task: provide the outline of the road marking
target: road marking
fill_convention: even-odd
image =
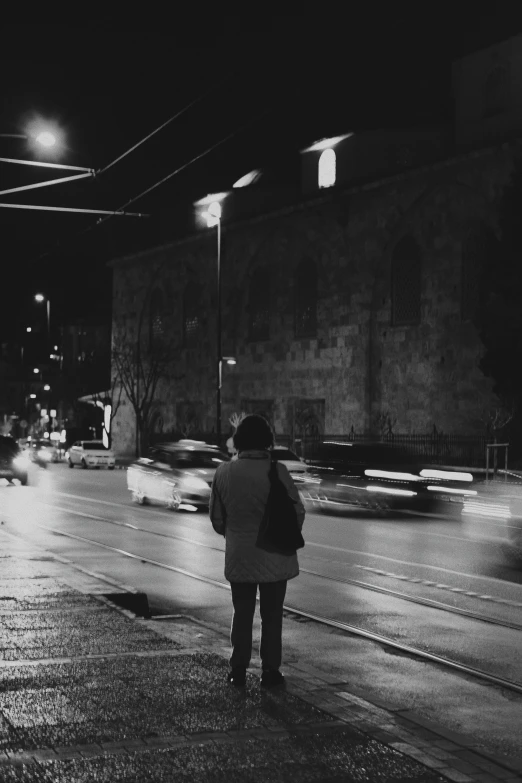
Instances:
[[[478,579],[505,587],[506,581],[502,579],[488,576],[469,574],[439,566],[435,566],[425,563],[420,563],[412,561],[406,561],[396,558],[346,548],[332,545],[322,544],[307,540],[305,545],[370,558],[374,558],[385,561],[418,568],[425,568],[453,575],[464,578],[474,579]],[[129,508],[126,504],[92,499],[66,493],[59,492],[55,494],[81,500],[89,500],[95,503],[101,503],[105,505]],[[60,509],[72,514],[78,514],[82,513],[69,509]],[[473,539],[461,539],[469,543]],[[102,521],[103,517],[93,517]],[[46,505],[50,505],[43,501],[39,501]],[[147,513],[154,510],[148,508]],[[165,513],[160,515],[165,518]]]
[[[355,567],[377,575],[423,585],[460,594],[494,603],[518,607],[522,607],[522,602],[486,595],[471,591],[467,591],[461,588],[457,588],[441,583],[436,583],[432,581],[415,578],[389,572],[374,568],[356,564]]]

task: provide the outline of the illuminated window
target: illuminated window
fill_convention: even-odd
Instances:
[[[157,288],[152,294],[150,302],[149,313],[149,328],[150,348],[156,347],[161,341],[164,335],[164,324],[163,319],[164,305],[162,292]]]
[[[185,288],[183,303],[183,339],[185,346],[189,347],[194,345],[198,342],[201,325],[201,312],[200,308],[201,298],[201,287],[194,281],[190,281]]]
[[[330,148],[323,151],[320,156],[318,166],[318,182],[319,188],[325,188],[333,186],[336,180],[336,154],[334,150]]]
[[[401,239],[395,247],[392,256],[392,325],[414,325],[420,323],[421,307],[421,256],[419,247],[413,237],[407,236]]]
[[[249,340],[254,341],[265,340],[269,338],[270,298],[270,280],[269,269],[265,266],[257,269],[251,278],[249,292]]]
[[[317,328],[317,268],[315,263],[311,259],[306,259],[299,264],[296,271],[294,281],[294,313],[295,337],[311,337],[315,336]]]

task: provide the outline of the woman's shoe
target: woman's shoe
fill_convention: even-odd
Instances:
[[[266,688],[272,688],[285,685],[285,679],[283,674],[278,670],[266,670],[262,672],[261,683],[261,687]]]
[[[236,687],[245,687],[246,683],[246,669],[237,667],[231,669],[227,676],[227,681],[232,684]]]

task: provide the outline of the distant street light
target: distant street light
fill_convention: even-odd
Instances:
[[[44,391],[51,391],[51,388],[49,384],[45,384],[43,388],[44,388]]]
[[[26,331],[27,333],[31,333],[32,329],[31,327],[26,327]]]
[[[41,293],[37,293],[34,297],[36,302],[41,303],[46,302],[47,320],[48,345],[49,350],[50,352],[51,342],[50,319],[50,299]]]
[[[33,371],[34,374],[38,374],[40,373],[40,369],[38,368],[34,368]]]

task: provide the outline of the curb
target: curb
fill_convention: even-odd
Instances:
[[[351,727],[413,759],[455,783],[502,780],[507,781],[521,780],[522,759],[495,755],[484,751],[475,739],[435,723],[408,709],[378,698],[310,665],[289,663],[285,667],[289,693],[335,717],[347,730]],[[45,553],[52,559],[134,596],[147,596],[129,585],[124,585],[109,577],[74,564],[68,559],[37,545],[30,544],[31,548]],[[143,623],[143,617],[111,601],[110,596],[89,594],[129,618]],[[38,760],[45,758],[59,759],[61,752],[46,748],[25,752],[25,763],[32,757]],[[120,752],[134,752],[148,746],[144,739],[121,744]],[[181,741],[188,744],[219,741],[218,736],[210,738],[195,735]],[[228,661],[229,651],[211,642],[211,651]],[[192,645],[176,654],[187,654],[198,651],[209,652],[195,641]],[[146,626],[162,637],[161,627],[148,620]],[[0,753],[0,765],[8,763],[18,764],[14,756],[4,759]],[[170,748],[173,738],[162,737],[156,740]],[[66,748],[75,756],[82,753],[83,747]],[[1,531],[6,536],[29,543],[13,533]],[[198,620],[197,625],[204,626],[216,634],[216,628]],[[188,624],[194,620],[186,615],[178,615]],[[99,755],[98,748],[92,748],[88,755]],[[179,746],[180,739],[176,737],[174,745]],[[101,747],[102,754],[111,749]],[[293,730],[285,725],[284,731]],[[232,741],[229,736],[222,741]],[[24,763],[20,757],[18,763]]]
[[[306,664],[284,664],[289,693],[331,715],[376,740],[392,747],[456,783],[467,783],[486,780],[491,781],[499,780],[508,783],[522,780],[522,758],[500,756],[484,751],[475,739],[429,720],[409,709],[376,697],[364,691]],[[228,661],[229,652],[218,646],[212,645],[213,652]],[[207,623],[198,620],[197,624],[215,633],[216,629]],[[258,675],[260,667],[253,661],[250,669]],[[192,623],[193,618],[184,615],[174,616]],[[152,622],[148,622],[146,627],[153,628]],[[156,626],[155,631],[161,634],[160,628]]]

